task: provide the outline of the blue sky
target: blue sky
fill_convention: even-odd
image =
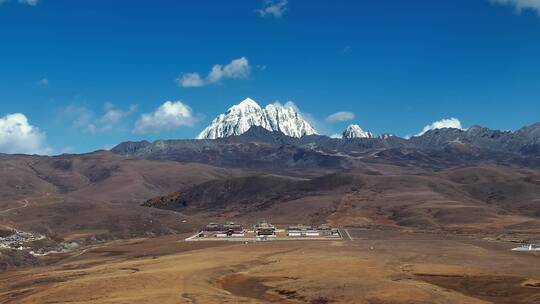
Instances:
[[[261,104],[293,101],[323,135],[338,133],[352,122],[377,134],[391,133],[403,136],[418,134],[427,124],[446,118],[457,117],[464,128],[476,124],[498,129],[513,130],[540,120],[540,0],[347,1],[341,0],[315,1],[285,0],[271,1],[244,0],[232,1],[122,1],[0,0],[0,152],[50,153],[83,152],[112,146],[122,141],[165,138],[193,138],[218,114],[249,96]],[[352,112],[355,118],[333,123],[325,118],[337,112]],[[200,78],[185,88],[179,80],[196,72]],[[162,119],[166,111],[173,111],[178,117]],[[216,70],[209,78],[210,70],[217,65]]]

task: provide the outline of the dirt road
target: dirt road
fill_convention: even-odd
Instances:
[[[29,203],[27,199],[24,199],[20,201],[15,201],[20,204],[22,205],[15,207],[3,210],[0,211],[0,214],[4,214],[15,210],[24,208],[28,207]]]

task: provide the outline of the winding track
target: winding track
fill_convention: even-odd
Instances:
[[[29,203],[27,199],[23,199],[25,200],[19,201],[16,202],[22,204],[22,206],[15,207],[0,211],[0,214],[8,213],[8,212],[19,209],[25,208],[27,207]]]

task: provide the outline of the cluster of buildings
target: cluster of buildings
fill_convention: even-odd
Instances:
[[[18,230],[14,230],[9,232],[11,233],[6,233],[2,236],[0,236],[0,249],[28,250],[31,250],[29,244],[35,241],[39,241],[40,240],[45,239],[45,236],[22,231]]]
[[[45,237],[43,235],[35,234],[18,230],[14,230],[11,232],[13,233],[0,238],[0,248],[4,248],[22,250],[27,248],[28,243],[35,241],[44,239]]]
[[[276,229],[275,226],[269,223],[265,220],[259,220],[255,226],[254,224],[254,227],[255,233],[257,237],[275,237],[276,233]]]
[[[290,237],[306,237],[335,236],[339,237],[339,233],[337,228],[333,228],[329,225],[323,224],[317,227],[310,226],[298,224],[298,225],[289,226],[287,235]]]
[[[223,224],[210,223],[204,227],[203,231],[206,232],[215,233],[216,237],[241,237],[245,236],[244,229],[241,224],[237,224],[233,222],[227,222]]]
[[[293,226],[289,226],[287,235],[290,237],[295,237],[308,236],[315,237],[320,236],[320,235],[319,231],[315,229],[311,226],[301,225],[295,225]]]
[[[276,229],[274,225],[271,224],[264,220],[259,220],[257,224],[253,226],[253,229],[246,229],[240,224],[232,222],[227,222],[223,224],[210,223],[206,225],[201,233],[203,237],[205,233],[215,235],[215,237],[244,237],[246,234],[248,232],[254,233],[257,237],[271,237],[275,236]]]
[[[281,239],[308,238],[339,238],[340,236],[337,229],[325,224],[318,226],[301,225],[303,224],[290,226],[286,229],[278,229],[266,220],[259,220],[253,227],[246,228],[239,224],[232,222],[227,222],[223,224],[210,223],[203,228],[198,237],[203,238],[207,237],[228,238],[235,238],[239,239],[246,238],[261,240],[266,240],[279,238]]]

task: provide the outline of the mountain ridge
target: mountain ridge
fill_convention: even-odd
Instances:
[[[292,137],[301,137],[305,135],[319,134],[308,122],[304,120],[299,112],[292,103],[288,103],[284,105],[277,103],[267,105],[263,108],[251,98],[247,98],[238,104],[231,107],[224,113],[217,116],[197,137],[197,139],[211,139],[222,138],[236,135],[240,135],[246,132],[253,126],[260,126],[271,131],[278,131]]]
[[[259,126],[253,126],[241,135],[215,139],[159,140],[152,142],[125,142],[114,147],[111,152],[130,158],[156,160],[172,160],[182,162],[196,162],[226,167],[261,168],[283,169],[288,168],[349,169],[371,163],[386,163],[404,166],[414,165],[419,167],[436,169],[485,162],[499,164],[511,164],[527,167],[540,167],[540,150],[538,146],[538,139],[534,135],[540,125],[532,125],[524,132],[506,132],[484,128],[472,128],[468,130],[450,129],[441,129],[431,130],[422,135],[406,139],[394,136],[367,138],[337,139],[322,135],[307,135],[299,138],[287,136],[281,132],[273,132]]]

